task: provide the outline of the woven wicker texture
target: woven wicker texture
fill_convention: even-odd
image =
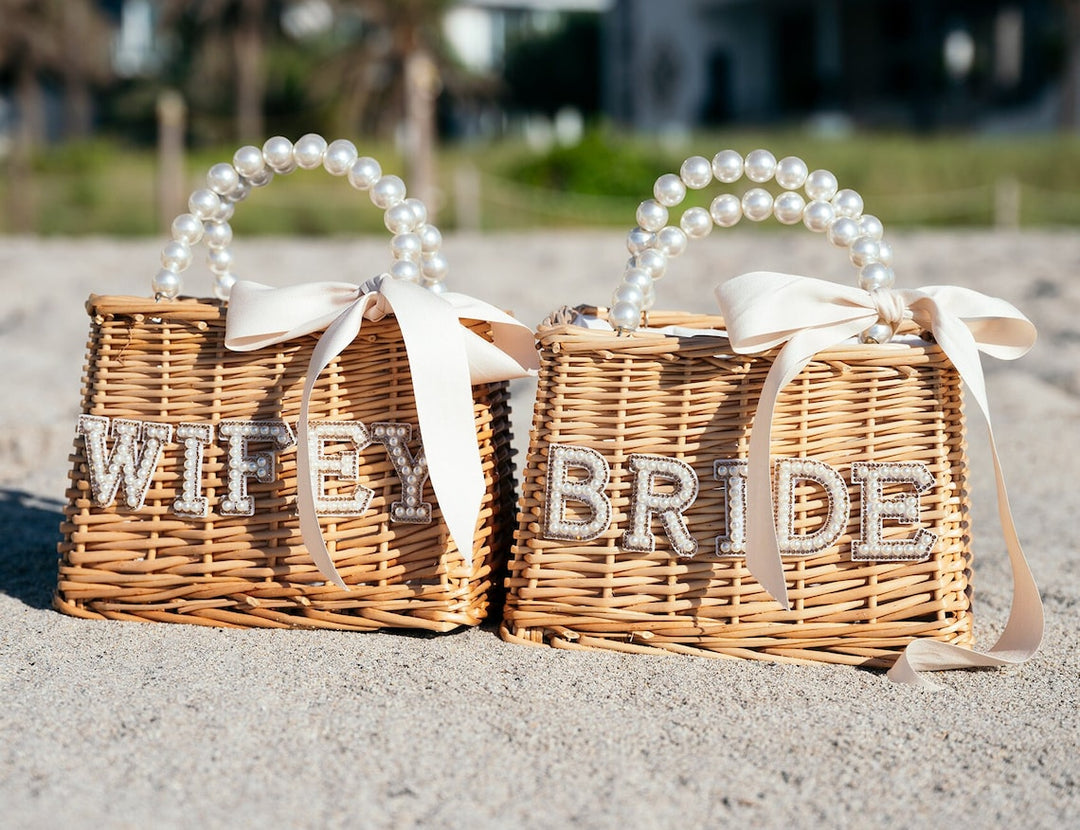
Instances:
[[[296,448],[280,452],[275,481],[248,484],[257,508],[253,517],[221,516],[217,508],[225,488],[225,446],[217,441],[206,447],[202,491],[210,500],[208,519],[177,518],[171,508],[180,486],[182,446],[168,444],[142,509],[131,512],[119,501],[107,509],[92,502],[83,440],[76,437],[55,604],[61,611],[83,617],[180,622],[220,626],[356,628],[407,627],[441,631],[477,623],[486,616],[508,547],[513,498],[508,384],[474,386],[475,420],[486,486],[471,569],[454,546],[427,483],[424,498],[434,504],[431,524],[391,523],[388,510],[402,489],[384,447],[375,443],[360,452],[360,484],[376,491],[367,512],[355,518],[320,517],[325,540],[349,591],[325,582],[301,542],[295,506]],[[83,391],[84,413],[176,424],[187,422],[219,423],[223,419],[281,419],[296,426],[305,372],[317,337],[303,337],[280,346],[241,355],[224,347],[225,309],[213,300],[182,300],[166,303],[123,297],[91,297],[87,307],[92,318]],[[320,376],[311,400],[311,419],[403,422],[413,426],[412,452],[417,452],[417,416],[406,352],[395,319],[365,323],[359,338]],[[472,329],[488,338],[487,324]]]
[[[839,469],[847,482],[852,461],[921,461],[935,477],[935,486],[921,495],[921,522],[939,536],[930,558],[921,562],[851,561],[851,539],[859,533],[860,487],[849,485],[850,513],[846,533],[825,553],[804,558],[784,557],[791,608],[785,612],[751,577],[742,558],[716,556],[714,538],[724,533],[724,493],[713,477],[713,461],[747,457],[750,425],[772,356],[733,356],[725,338],[682,338],[641,330],[628,337],[556,323],[538,329],[541,365],[536,411],[522,484],[518,533],[509,567],[507,603],[501,633],[506,640],[568,648],[606,648],[632,652],[673,652],[794,662],[818,661],[877,666],[890,665],[912,638],[930,637],[961,644],[971,644],[970,573],[965,447],[960,380],[937,346],[896,345],[839,349],[822,353],[780,394],[773,425],[772,455],[818,459]],[[622,551],[618,542],[627,525],[631,483],[627,462],[629,453],[652,453],[685,460],[699,476],[700,494],[684,516],[699,549],[693,558],[678,557],[658,527],[654,553]],[[542,539],[548,448],[553,443],[586,447],[600,452],[610,467],[611,526],[599,539],[585,543]],[[826,521],[828,503],[820,489],[799,486],[794,530],[809,533]],[[649,324],[722,329],[724,321],[713,316],[652,312]],[[912,528],[886,524],[887,536],[910,536]]]

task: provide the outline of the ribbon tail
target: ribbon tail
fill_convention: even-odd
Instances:
[[[746,556],[747,566],[755,578],[786,611],[790,609],[781,555],[777,541],[770,464],[772,420],[779,392],[806,367],[815,354],[845,340],[865,327],[866,321],[857,319],[839,322],[833,327],[799,331],[791,337],[777,355],[765,379],[753,421],[748,453],[747,503],[748,507]]]
[[[786,610],[790,609],[782,560],[776,536],[770,462],[772,425],[772,420],[779,391],[806,365],[809,359],[787,354],[790,344],[780,352],[766,377],[752,425],[748,454],[747,502],[749,506],[746,536],[746,567],[763,588]]]
[[[1044,628],[1044,613],[1040,595],[1017,534],[991,423],[985,385],[974,337],[963,323],[946,318],[935,308],[935,337],[969,388],[984,417],[995,474],[999,517],[1010,561],[1013,580],[1013,600],[1008,620],[996,643],[985,654],[955,645],[933,640],[917,640],[912,642],[888,674],[890,679],[933,689],[941,688],[918,672],[978,667],[1000,667],[1023,663],[1033,655],[1040,645]]]
[[[326,547],[315,506],[311,471],[308,432],[309,404],[312,391],[319,375],[355,338],[360,331],[366,310],[376,301],[376,294],[365,294],[336,318],[326,330],[315,347],[308,366],[297,431],[297,505],[301,534],[308,552],[318,569],[327,579],[343,589],[348,589]]]
[[[450,535],[467,564],[472,566],[475,533],[485,489],[481,458],[476,437],[474,408],[465,342],[460,322],[450,305],[421,287],[400,280],[386,279],[381,291],[394,310],[404,340],[412,374],[419,426],[431,482]]]

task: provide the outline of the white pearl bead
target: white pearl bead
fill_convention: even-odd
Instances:
[[[359,190],[368,190],[382,175],[381,167],[377,160],[367,156],[358,158],[350,167],[347,176],[350,185]]]
[[[682,229],[674,226],[666,226],[657,233],[656,238],[656,248],[669,258],[676,257],[685,251],[688,241],[687,236]]]
[[[651,309],[653,301],[656,300],[657,292],[653,286],[652,279],[648,274],[635,270],[633,274],[627,271],[617,290],[625,288],[635,290],[642,297],[642,301],[633,303],[644,309]]]
[[[370,197],[373,203],[379,208],[387,209],[403,201],[406,197],[406,188],[404,183],[397,175],[386,175],[381,177],[371,186]]]
[[[859,286],[865,290],[870,291],[893,287],[895,280],[895,275],[892,269],[879,262],[871,262],[861,268],[859,274]]]
[[[652,279],[657,280],[663,277],[667,264],[667,259],[660,251],[653,249],[646,249],[631,259],[631,267],[640,269],[649,275]]]
[[[829,226],[827,233],[827,237],[830,243],[837,247],[849,247],[853,241],[861,235],[859,225],[853,218],[841,216],[835,219]]]
[[[438,250],[441,245],[442,241],[441,233],[436,226],[429,224],[424,224],[417,232],[422,244],[422,250],[425,252],[432,252]]]
[[[617,330],[632,331],[638,327],[640,320],[640,309],[637,307],[627,302],[620,302],[613,305],[608,314],[609,323]]]
[[[788,156],[776,163],[775,179],[778,184],[785,189],[792,190],[802,187],[808,175],[808,168],[806,164],[800,157]]]
[[[630,230],[627,236],[627,248],[630,254],[634,255],[647,248],[655,246],[656,240],[656,234],[639,227]]]
[[[400,202],[386,209],[384,217],[384,224],[391,233],[396,234],[402,234],[413,230],[415,225],[415,216],[410,206],[404,202]]]
[[[723,194],[714,198],[710,206],[710,216],[718,227],[731,227],[738,223],[742,217],[742,204],[739,198],[732,194]]]
[[[337,139],[328,145],[324,154],[322,163],[327,172],[335,176],[342,176],[346,174],[358,157],[357,147],[350,141],[346,139]]]
[[[210,219],[219,222],[226,222],[231,220],[235,211],[235,207],[234,202],[222,200],[218,209]]]
[[[249,177],[245,176],[244,179],[251,187],[256,188],[262,187],[270,183],[273,179],[274,175],[273,171],[267,168]]]
[[[213,291],[216,298],[223,301],[228,301],[232,288],[236,281],[236,277],[230,273],[223,273],[215,277]]]
[[[861,267],[878,260],[879,256],[879,245],[878,241],[868,237],[859,236],[850,246],[850,259],[854,265]]]
[[[207,259],[208,267],[214,273],[219,275],[229,272],[231,269],[233,258],[231,252],[226,249],[217,250],[212,249],[208,252]]]
[[[777,162],[775,157],[770,151],[763,149],[757,149],[747,155],[744,165],[745,174],[752,182],[761,183],[769,181],[775,174]]]
[[[631,267],[624,273],[623,282],[636,287],[647,297],[654,293],[654,281],[651,275],[639,268]]]
[[[415,233],[401,233],[394,236],[391,240],[391,249],[395,259],[407,259],[415,261],[419,260],[422,250],[422,243],[420,237]]]
[[[728,149],[715,154],[712,163],[713,174],[718,181],[724,183],[732,183],[736,181],[743,175],[744,167],[744,161],[741,155],[736,151]]]
[[[431,280],[440,281],[445,279],[449,270],[449,264],[447,259],[444,254],[436,252],[424,254],[422,260],[422,272],[425,277]]]
[[[858,221],[858,226],[862,235],[878,240],[882,238],[884,231],[883,223],[876,216],[869,214],[863,214]]]
[[[857,218],[862,215],[863,207],[863,199],[856,191],[849,189],[842,189],[835,194],[832,201],[837,214],[841,216],[847,216],[853,218]]]
[[[642,202],[636,212],[636,219],[639,226],[648,231],[653,232],[658,231],[668,223],[668,209],[654,200],[650,199]]]
[[[773,212],[778,221],[786,225],[793,225],[799,223],[802,219],[805,202],[800,194],[792,191],[788,191],[778,195],[774,201]]]
[[[440,295],[445,294],[448,290],[444,282],[425,283],[425,287],[432,293],[436,295]]]
[[[668,173],[659,177],[654,184],[653,192],[655,200],[664,206],[671,207],[679,204],[685,197],[687,189],[685,184],[679,176],[672,173]]]
[[[416,263],[408,260],[398,260],[390,267],[390,273],[393,277],[411,282],[418,282],[420,278],[421,272],[420,266]]]
[[[262,149],[262,153],[266,163],[275,173],[286,174],[295,169],[295,161],[293,155],[293,145],[287,138],[280,136],[275,136],[265,142]]]
[[[231,243],[233,236],[231,226],[226,222],[211,222],[206,225],[204,238],[208,246],[213,249],[218,249],[227,247]]]
[[[883,239],[878,239],[878,257],[879,261],[886,265],[891,266],[893,263],[893,250],[890,244]]]
[[[161,262],[163,267],[167,270],[175,272],[183,271],[191,264],[192,256],[192,251],[189,245],[180,241],[173,240],[166,244],[161,253]]]
[[[405,198],[403,203],[411,209],[414,217],[414,227],[418,228],[426,223],[428,218],[428,211],[426,205],[421,199],[415,197]]]
[[[181,289],[182,283],[180,276],[173,271],[166,269],[162,269],[156,274],[152,282],[152,288],[155,295],[169,299],[175,298],[179,293]]]
[[[707,210],[701,207],[691,207],[684,212],[680,220],[680,227],[689,238],[700,239],[709,235],[713,228],[713,222]]]
[[[222,196],[234,189],[240,183],[240,175],[232,165],[227,163],[217,163],[212,166],[208,172],[206,178],[208,188]]]
[[[251,145],[245,145],[237,150],[234,154],[232,164],[239,174],[247,178],[252,178],[266,169],[266,162],[260,149]]]
[[[221,198],[215,193],[207,189],[200,189],[193,192],[189,198],[188,205],[190,213],[202,220],[212,219],[214,215],[221,205]]]
[[[811,202],[804,208],[803,217],[803,223],[810,230],[816,232],[825,232],[834,218],[835,214],[831,203],[824,201],[816,200]]]
[[[250,184],[244,179],[239,179],[231,190],[222,196],[222,201],[234,203],[240,202],[247,198],[250,192],[251,188]]]
[[[642,307],[645,300],[645,294],[636,286],[624,283],[616,289],[612,296],[611,301],[612,307],[620,302],[628,303],[634,306]]]
[[[171,227],[172,237],[176,240],[191,245],[197,244],[201,240],[204,230],[202,221],[190,213],[185,213],[177,216],[173,221]]]
[[[712,166],[708,159],[701,156],[691,156],[684,161],[680,168],[680,180],[689,188],[697,190],[708,186],[712,180]]]
[[[810,199],[816,201],[828,201],[835,195],[838,185],[836,177],[830,171],[821,169],[814,171],[808,175],[805,184],[805,192]]]
[[[886,343],[893,337],[893,328],[886,323],[878,321],[860,334],[860,342],[867,344],[881,344]]]
[[[753,221],[763,221],[771,215],[773,206],[773,197],[769,192],[761,188],[752,188],[742,195],[742,211],[744,216]]]
[[[293,155],[296,163],[301,169],[310,170],[319,167],[323,162],[324,155],[327,149],[327,142],[321,135],[310,133],[300,138],[296,143],[293,150]]]

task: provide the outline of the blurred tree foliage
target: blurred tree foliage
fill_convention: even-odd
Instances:
[[[191,138],[195,143],[256,142],[273,133],[296,137],[308,131],[388,137],[398,128],[405,114],[407,56],[421,50],[431,56],[437,70],[436,87],[471,92],[484,87],[469,84],[442,41],[441,22],[449,0],[162,0],[159,27],[165,58],[158,74],[126,83],[107,112],[114,126],[133,126],[152,127],[153,99],[164,86],[179,89],[189,104]]]

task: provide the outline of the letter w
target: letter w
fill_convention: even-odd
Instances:
[[[114,502],[120,485],[124,485],[126,506],[134,511],[143,506],[155,470],[161,458],[165,444],[172,440],[172,427],[166,424],[120,419],[112,420],[107,417],[83,415],[78,418],[77,433],[84,436],[92,495],[99,506],[108,507]],[[107,449],[106,438],[111,430],[115,442],[110,453]]]

